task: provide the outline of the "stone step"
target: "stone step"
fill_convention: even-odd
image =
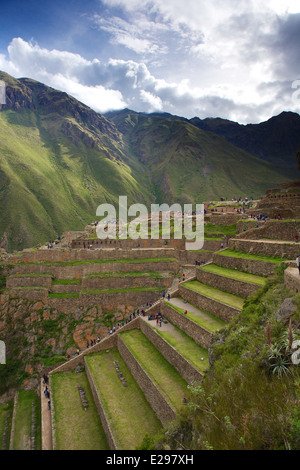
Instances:
[[[240,252],[233,250],[224,250],[213,254],[212,263],[225,268],[241,271],[260,276],[268,276],[273,274],[276,267],[282,262],[282,258],[274,258],[255,255],[248,253],[244,252]]]
[[[227,322],[233,319],[242,310],[244,299],[240,297],[203,284],[196,280],[197,281],[192,281],[181,283],[179,287],[179,295],[185,300],[196,306],[209,312]]]
[[[228,248],[251,253],[266,256],[275,256],[286,259],[295,259],[299,253],[300,247],[299,243],[293,242],[264,239],[262,240],[241,239],[235,238],[231,238],[228,243]]]
[[[117,349],[112,349],[96,354],[90,354],[85,356],[85,363],[87,372],[97,405],[101,415],[102,423],[111,449],[126,450],[133,450],[141,445],[145,434],[155,435],[162,430],[162,425],[134,379],[126,364]],[[122,375],[122,380],[117,372],[116,363]]]
[[[205,284],[223,291],[231,293],[244,298],[248,298],[265,285],[266,281],[266,278],[232,269],[221,267],[214,264],[208,264],[208,265],[198,268],[196,274],[197,280]]]

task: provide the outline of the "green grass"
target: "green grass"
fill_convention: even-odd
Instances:
[[[127,331],[120,334],[121,338],[145,371],[161,392],[172,407],[178,410],[182,407],[183,398],[188,395],[187,384],[177,371],[163,356],[140,330],[136,329],[136,330]]]
[[[13,401],[12,401],[4,403],[0,403],[0,449],[4,450],[9,450],[10,436],[12,422],[13,408]],[[8,425],[7,432],[6,445],[5,449],[3,449],[2,444],[3,446],[3,440],[5,429],[6,421]]]
[[[187,314],[184,316],[186,317],[195,323],[209,331],[212,332],[218,331],[228,324],[227,323],[214,315],[207,312],[201,309],[201,314],[197,315],[197,314],[189,310],[188,304],[186,309],[181,308],[171,303],[172,302],[165,301],[166,304],[178,312],[182,314],[187,310]],[[197,308],[199,307],[194,307]]]
[[[71,372],[69,373],[56,373],[51,376],[51,381],[52,399],[54,407],[54,427],[55,450],[107,450],[109,449],[106,437],[95,404],[86,374],[83,372],[79,373]],[[84,390],[87,399],[88,405],[87,411],[84,411],[77,386],[80,385]]]
[[[30,450],[31,423],[32,421],[32,401],[35,409],[35,420],[36,424],[35,435],[35,445],[37,450],[41,449],[41,421],[40,400],[37,394],[33,391],[19,390],[18,395],[17,406],[15,418],[15,424],[13,446],[13,450]]]
[[[251,274],[228,268],[224,268],[214,264],[211,264],[198,268],[200,270],[211,273],[237,280],[254,284],[261,286],[264,286],[267,280],[260,276]]]
[[[166,328],[165,330],[163,325],[161,328],[155,328],[155,331],[177,350],[176,351],[182,355],[190,364],[194,366],[198,371],[203,372],[208,368],[209,364],[209,358],[208,351],[196,343],[195,344],[194,340],[174,325],[171,325],[171,330]]]
[[[121,356],[117,350],[109,350],[96,354],[86,355],[86,361],[91,373],[110,426],[119,449],[128,450],[132,450],[140,446],[146,433],[152,436],[156,436],[162,429],[161,423],[150,406],[141,390],[136,383]],[[117,374],[113,361],[118,361],[120,369],[127,383],[127,387],[123,386]]]
[[[288,261],[288,259],[278,257],[274,256],[266,256],[260,255],[229,249],[217,253],[219,255],[245,259],[261,261],[269,262],[274,263],[278,263],[286,261]]]
[[[237,296],[217,289],[206,285],[198,281],[189,281],[182,284],[187,288],[193,290],[193,291],[225,304],[236,308],[241,309],[244,303],[244,299]]]

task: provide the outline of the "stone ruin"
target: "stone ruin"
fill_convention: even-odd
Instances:
[[[127,383],[124,377],[123,376],[123,375],[119,368],[119,364],[118,361],[113,361],[113,363],[115,367],[117,373],[122,383],[122,385],[126,387],[127,385]]]
[[[87,411],[88,405],[88,404],[85,393],[84,389],[80,386],[78,384],[77,388],[78,387],[79,392],[82,404],[85,411]]]

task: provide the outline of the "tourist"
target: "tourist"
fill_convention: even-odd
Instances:
[[[185,279],[185,274],[183,272],[182,277],[182,283]]]
[[[296,259],[296,263],[298,268],[299,276],[300,274],[300,255],[298,255]]]
[[[163,296],[162,294],[164,300],[165,296],[165,291],[163,291]]]
[[[298,243],[298,242],[299,237],[297,233],[295,237],[295,242]]]
[[[168,301],[170,301],[170,294],[168,292]]]

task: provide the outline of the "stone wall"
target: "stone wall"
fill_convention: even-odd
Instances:
[[[10,255],[10,262],[40,263],[49,262],[49,263],[60,262],[85,261],[90,260],[108,260],[148,258],[165,257],[176,257],[177,249],[172,248],[142,249],[116,249],[113,247],[110,249],[78,249],[74,250],[68,249],[60,249],[56,248],[50,249],[40,249],[33,252],[29,252],[25,251]]]
[[[24,286],[22,287],[32,287],[34,286],[50,288],[51,286],[52,280],[52,276],[50,275],[48,276],[27,276],[29,277],[23,276],[8,276],[6,279],[6,288],[10,289],[11,288]]]
[[[200,268],[196,270],[197,281],[198,280],[203,283],[210,286],[245,298],[247,298],[254,294],[260,287],[259,285],[252,284],[248,282],[245,282],[227,277],[226,277],[208,272]]]
[[[137,360],[128,348],[120,336],[118,334],[118,348],[121,355],[135,380],[141,389],[152,408],[161,422],[163,426],[166,426],[169,421],[175,419],[175,411],[168,402],[141,366]]]
[[[44,303],[46,303],[48,299],[48,289],[44,288],[39,288],[24,287],[20,288],[11,288],[9,294],[11,299],[15,297],[19,298],[23,298],[34,302],[40,301]]]
[[[174,248],[179,250],[184,249],[185,245],[185,239],[178,240],[172,239],[168,240],[158,239],[139,239],[113,240],[109,239],[103,240],[96,238],[90,239],[77,239],[72,241],[71,246],[72,249],[78,249],[82,248],[86,249],[90,244],[94,249],[116,248],[125,249],[125,250],[137,248],[145,249],[150,248]]]
[[[25,274],[36,273],[34,274],[46,273],[51,275],[57,279],[80,279],[86,276],[99,273],[137,272],[151,271],[177,273],[178,271],[178,265],[177,261],[169,261],[153,262],[129,263],[87,263],[71,265],[65,265],[55,264],[51,265],[35,264],[17,264],[12,267],[11,274]]]
[[[164,317],[174,325],[184,332],[189,336],[198,344],[202,346],[203,348],[208,349],[213,338],[213,334],[204,328],[197,324],[192,321],[185,316],[174,309],[171,305],[166,302],[162,303],[161,311]]]
[[[245,252],[252,253],[265,256],[275,256],[283,258],[291,259],[295,259],[299,253],[300,249],[300,243],[290,243],[265,241],[259,241],[239,239],[235,238],[229,240],[229,248]]]
[[[241,258],[232,257],[226,256],[216,253],[214,253],[212,258],[212,262],[220,266],[231,269],[236,269],[240,271],[246,272],[262,276],[267,276],[273,274],[275,268],[276,268],[277,264],[275,263],[256,260],[252,260]]]
[[[132,276],[116,277],[106,278],[100,277],[88,278],[84,278],[82,281],[81,289],[110,289],[114,288],[116,289],[132,287],[148,287],[159,288],[163,289],[170,286],[172,283],[173,279],[172,277],[158,278],[153,277],[145,275],[146,276]]]
[[[219,211],[221,212],[218,212],[214,214],[210,214],[209,217],[209,222],[213,223],[214,224],[227,225],[231,225],[236,224],[239,220],[249,217],[243,214],[232,213],[222,214],[220,208]]]
[[[141,330],[145,335],[161,353],[166,359],[170,364],[172,364],[175,368],[186,381],[186,382],[190,384],[196,381],[200,382],[202,380],[202,376],[200,372],[194,368],[191,364],[178,353],[175,348],[168,343],[157,333],[155,331],[146,321],[140,319],[140,326]]]
[[[179,285],[179,295],[190,303],[211,313],[215,315],[223,320],[227,322],[233,319],[240,311],[240,310],[217,301],[209,298],[183,286],[185,285],[183,283]]]
[[[289,241],[295,242],[295,237],[297,234],[300,238],[300,221],[292,221],[290,222],[282,220],[283,221],[278,220],[276,221],[271,220],[266,223],[261,221],[258,228],[256,226],[258,222],[250,222],[244,223],[240,222],[238,225],[238,230],[240,234],[238,238],[257,240],[264,239],[269,239]],[[243,231],[245,227],[247,230]]]

